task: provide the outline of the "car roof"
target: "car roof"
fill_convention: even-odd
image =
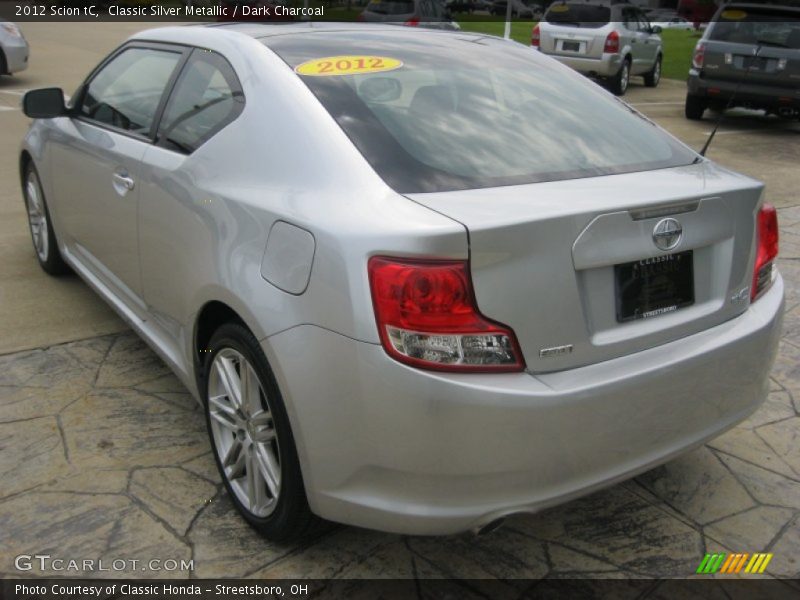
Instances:
[[[386,31],[398,35],[412,37],[427,35],[458,35],[466,39],[499,38],[490,34],[459,31],[451,31],[423,28],[412,28],[383,23],[306,22],[249,23],[241,22],[181,25],[147,29],[135,34],[131,39],[200,44],[205,36],[218,33],[228,38],[232,34],[246,36],[270,46],[269,40],[280,37],[321,33],[340,33],[351,32],[355,34],[361,33]]]

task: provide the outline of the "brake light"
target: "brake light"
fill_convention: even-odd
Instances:
[[[419,17],[415,16],[406,21],[404,24],[406,26],[418,26],[420,22],[420,21]]]
[[[531,40],[531,47],[540,47],[540,28],[538,24],[532,29]]]
[[[365,22],[365,16],[362,14],[364,13],[361,13],[357,15],[356,20],[358,22]]]
[[[695,69],[702,69],[704,65],[705,51],[705,43],[699,42],[695,47],[692,60],[692,64]]]
[[[368,264],[369,280],[380,338],[385,351],[396,360],[417,367],[442,371],[483,372],[520,371],[524,369],[524,362],[515,335],[510,328],[485,318],[477,308],[471,283],[467,261],[401,259],[385,257],[372,257]]]
[[[765,292],[771,285],[775,277],[774,259],[778,256],[779,239],[777,213],[775,207],[766,203],[761,208],[757,216],[756,233],[756,239],[757,247],[751,291],[751,301],[755,300]]]
[[[618,53],[620,49],[620,39],[619,35],[617,31],[611,31],[608,35],[605,42],[604,49],[604,53]]]

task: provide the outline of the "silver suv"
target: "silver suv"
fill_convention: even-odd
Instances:
[[[586,75],[605,79],[611,91],[617,95],[625,95],[631,75],[642,75],[646,86],[656,87],[660,81],[663,50],[659,27],[652,26],[641,9],[630,4],[594,0],[590,2],[570,1],[557,2],[551,5],[542,21],[534,27],[532,34],[532,46]]]

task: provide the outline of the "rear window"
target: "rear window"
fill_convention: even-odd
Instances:
[[[712,26],[708,36],[711,40],[748,44],[758,44],[800,50],[800,11],[782,10],[778,8],[758,7],[742,7],[730,6],[721,11]]]
[[[396,15],[414,13],[414,3],[412,2],[393,0],[371,0],[366,9],[367,11],[378,14],[387,15]]]
[[[572,3],[558,3],[552,5],[545,15],[546,22],[558,25],[566,25],[580,27],[599,28],[609,23],[611,16],[611,9],[607,6]]]
[[[299,75],[376,171],[395,190],[404,193],[442,191],[510,185],[630,172],[690,164],[697,155],[602,89],[559,64],[523,46],[492,38],[461,34],[382,32],[332,32],[273,37],[266,41],[291,67],[319,74]],[[339,74],[359,65],[384,64],[384,71],[356,74]]]

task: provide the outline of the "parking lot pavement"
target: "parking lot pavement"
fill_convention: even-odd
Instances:
[[[780,207],[782,254],[779,265],[787,284],[787,311],[783,336],[767,402],[752,418],[716,440],[634,480],[533,516],[514,517],[504,529],[483,537],[417,538],[331,525],[299,543],[281,546],[268,543],[253,533],[236,514],[217,478],[200,410],[161,361],[77,280],[51,280],[39,272],[28,237],[15,173],[16,149],[26,121],[13,107],[0,112],[0,211],[0,244],[4,259],[0,265],[0,350],[36,348],[0,357],[0,575],[21,575],[14,567],[15,555],[45,553],[64,558],[195,560],[193,572],[127,571],[135,576],[366,577],[501,579],[512,589],[521,584],[514,579],[545,576],[685,577],[693,574],[705,552],[773,552],[768,574],[779,577],[800,577],[800,312],[800,203],[795,198],[799,142],[796,125],[740,114],[726,122],[709,155],[717,161],[768,181],[768,199]],[[58,83],[71,89],[85,71],[124,36],[123,25],[112,31],[93,27],[93,36],[81,36],[69,25],[27,24],[25,30],[34,47],[32,70],[17,80],[3,80],[0,91]],[[633,86],[627,100],[692,146],[700,147],[713,122],[689,123],[682,118],[683,84],[666,82],[656,90]]]

